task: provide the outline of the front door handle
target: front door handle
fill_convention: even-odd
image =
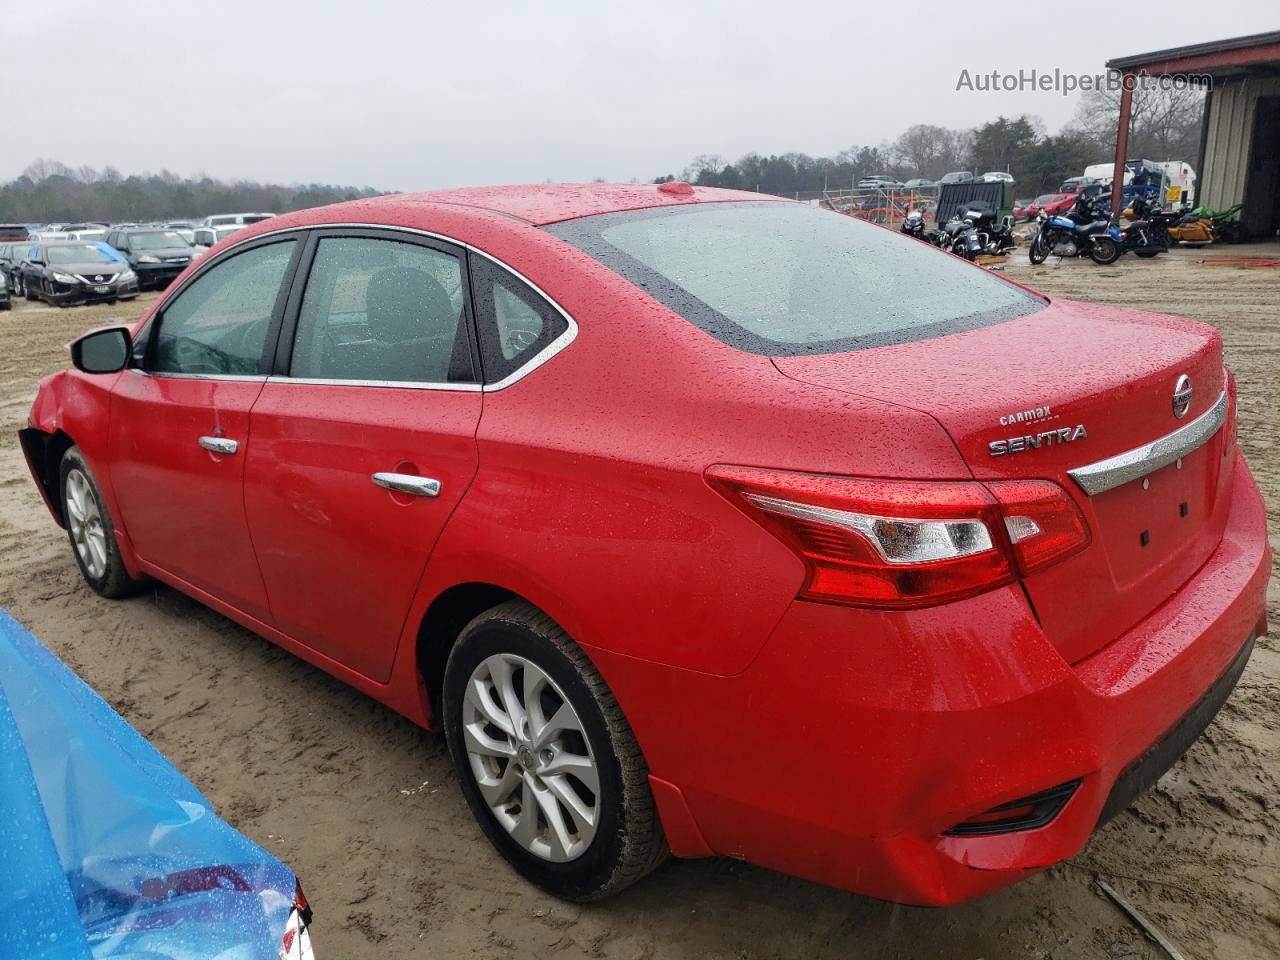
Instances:
[[[434,497],[439,495],[441,488],[440,481],[432,478],[413,475],[388,472],[379,472],[373,474],[371,478],[373,483],[378,486],[391,491],[415,496]]]
[[[208,436],[198,437],[198,445],[208,451],[219,454],[232,455],[238,451],[238,442],[224,437]]]

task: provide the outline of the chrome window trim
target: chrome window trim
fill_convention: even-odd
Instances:
[[[568,347],[578,335],[578,323],[553,297],[522,273],[500,259],[473,245],[448,236],[417,228],[387,224],[355,222],[294,225],[242,238],[218,254],[219,262],[241,243],[251,243],[275,235],[313,230],[340,229],[367,229],[406,233],[440,241],[459,247],[490,260],[525,284],[559,313],[566,320],[566,330],[506,377],[491,384],[467,384],[406,381],[365,381],[298,378],[276,375],[266,378],[273,382],[292,382],[327,385],[382,386],[423,389],[480,390],[487,393],[500,391],[518,382]],[[186,288],[205,271],[199,267],[182,285]],[[157,310],[163,308],[163,300]]]
[[[374,380],[341,379],[335,378],[305,378],[280,375],[272,375],[264,379],[270,383],[310,385],[394,388],[424,390],[444,390],[466,392],[482,392],[482,385],[477,383],[465,383]]]
[[[149,371],[135,367],[128,367],[128,371],[147,377],[173,379],[265,382],[270,378],[266,375],[259,374],[251,375],[213,374],[187,373],[158,371]]]
[[[1196,419],[1167,435],[1109,458],[1068,470],[1070,476],[1090,496],[1107,491],[1144,476],[1189,454],[1209,440],[1224,425],[1229,405],[1228,396],[1225,389],[1212,406]]]

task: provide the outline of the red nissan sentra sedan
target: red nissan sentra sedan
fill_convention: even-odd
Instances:
[[[666,856],[728,855],[876,897],[944,905],[988,892],[1069,857],[1190,746],[1228,696],[1264,623],[1269,559],[1263,503],[1235,441],[1235,388],[1214,329],[1186,320],[1048,298],[890,231],[796,203],[678,184],[500,187],[364,200],[277,217],[236,234],[186,271],[136,326],[89,333],[71,348],[75,368],[44,380],[21,439],[34,476],[93,590],[121,597],[149,577],[174,586],[447,737],[464,793],[489,839],[521,874],[559,896],[586,900],[621,890]]]

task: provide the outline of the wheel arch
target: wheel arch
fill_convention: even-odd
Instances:
[[[537,606],[512,590],[485,582],[463,582],[444,589],[429,604],[419,624],[416,643],[416,662],[419,679],[425,691],[432,727],[438,727],[440,722],[444,667],[455,642],[467,624],[481,613],[509,600],[522,600]]]
[[[67,450],[76,444],[73,438],[60,428],[49,432],[30,426],[19,431],[20,441],[36,484],[56,522],[61,526],[65,526],[59,484],[59,475],[61,461]]]

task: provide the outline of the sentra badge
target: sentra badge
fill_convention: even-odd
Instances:
[[[1088,437],[1084,424],[1078,424],[1073,427],[1065,427],[993,441],[989,443],[989,450],[992,457],[1025,452],[1067,443]]]

